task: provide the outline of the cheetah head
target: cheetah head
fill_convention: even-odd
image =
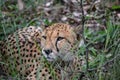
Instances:
[[[55,23],[57,24],[53,24],[52,26],[46,28],[42,33],[42,41],[41,39],[42,52],[45,57],[48,61],[54,61],[60,59],[65,61],[69,61],[73,59],[74,55],[73,57],[73,53],[72,49],[76,42],[78,41],[76,32],[74,31],[73,27],[69,26],[71,25],[60,23]]]

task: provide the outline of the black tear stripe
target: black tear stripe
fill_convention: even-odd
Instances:
[[[58,41],[58,37],[55,44],[56,48],[56,49],[59,53],[59,50],[57,44],[59,40]],[[67,42],[71,44],[71,43],[67,38],[63,37],[63,39],[67,40]]]
[[[55,43],[55,45],[57,52],[59,52],[58,45],[57,47],[58,37]],[[60,33],[57,33],[57,37],[59,34]]]
[[[57,40],[55,44],[57,51],[58,53],[59,51],[59,50],[57,46]]]
[[[59,50],[57,44],[58,40],[57,39],[55,44],[57,52],[59,52]]]

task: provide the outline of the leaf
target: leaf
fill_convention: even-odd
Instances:
[[[112,8],[113,10],[120,9],[120,6],[117,6],[116,5],[112,6]]]
[[[96,56],[97,54],[97,50],[93,47],[89,48],[89,50],[93,53],[90,55]]]

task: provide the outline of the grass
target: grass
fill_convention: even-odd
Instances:
[[[108,18],[108,21],[106,21],[107,26],[105,30],[95,32],[91,32],[89,29],[85,29],[84,34],[85,32],[85,38],[87,39],[87,43],[78,50],[78,56],[82,57],[85,61],[85,55],[86,47],[88,48],[89,58],[91,58],[87,61],[89,61],[89,67],[90,71],[86,72],[86,64],[85,64],[79,67],[82,67],[82,71],[83,71],[86,73],[85,76],[87,79],[94,80],[120,80],[120,68],[119,70],[120,62],[120,57],[119,59],[120,51],[120,25],[117,25],[113,23],[113,21]],[[17,5],[11,4],[2,0],[0,4],[1,9],[0,14],[0,21],[1,19],[0,26],[0,40],[6,39],[8,35],[13,33],[14,32],[18,29],[20,28],[27,27],[30,25],[35,25],[37,26],[41,24],[39,21],[39,18],[42,18],[42,14],[40,15],[35,14],[35,12],[33,12],[34,18],[29,11],[29,9],[33,9],[40,4],[41,4],[41,1],[44,2],[43,0],[37,0],[36,3],[34,1],[30,0],[31,1],[26,1],[27,5],[27,7],[28,13],[24,12],[19,13],[17,7]],[[14,70],[13,72],[13,76],[19,80],[20,80],[17,73]],[[44,23],[47,24],[51,24],[47,19],[43,19]],[[51,74],[55,75],[54,71],[52,70],[52,66],[50,66],[51,72]],[[20,54],[19,44],[18,42],[18,50]],[[73,80],[77,80],[78,79],[75,75],[75,79],[74,77]],[[97,48],[96,46],[101,47],[99,46],[103,46],[101,48]],[[5,64],[4,62],[0,62],[0,64]],[[13,66],[13,65],[10,65],[12,70]],[[37,4],[35,5],[31,5],[32,3]],[[17,41],[18,41],[17,34],[16,36]],[[3,12],[4,11],[7,13],[3,14]],[[12,50],[11,51],[12,53]]]
[[[85,32],[87,36],[86,38],[88,38],[88,43],[85,45],[89,44],[90,45],[94,45],[96,42],[103,45],[102,49],[95,49],[95,46],[90,46],[88,47],[89,53],[89,57],[93,57],[92,58],[89,62],[89,68],[92,69],[96,68],[96,69],[95,73],[94,71],[90,71],[90,73],[88,73],[88,77],[92,80],[119,80],[120,78],[118,75],[120,75],[119,69],[118,69],[120,65],[119,57],[120,51],[119,53],[120,49],[120,26],[118,25],[113,25],[115,24],[111,22],[113,21],[108,21],[107,24],[107,29],[106,27],[105,31],[99,31],[95,33],[95,32],[93,33]],[[110,60],[114,60],[113,61],[109,62]],[[108,62],[108,64],[104,64],[107,62]],[[104,70],[106,71],[108,72],[104,72]],[[92,35],[96,34],[95,35],[95,36]],[[109,67],[110,66],[112,67]]]

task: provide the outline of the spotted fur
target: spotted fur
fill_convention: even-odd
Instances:
[[[0,43],[0,49],[1,53],[0,62],[1,62],[5,63],[3,64],[0,63],[0,65],[4,73],[7,75],[15,76],[17,73],[17,76],[21,77],[21,79],[26,80],[68,80],[72,79],[74,73],[72,71],[76,70],[80,70],[81,61],[80,60],[78,57],[74,56],[73,51],[71,51],[73,47],[77,41],[77,36],[75,33],[73,28],[69,25],[61,23],[56,23],[47,28],[43,31],[38,27],[31,26],[18,30],[12,34],[8,36],[8,38],[3,42],[5,43]],[[53,51],[54,52],[47,51],[50,52],[46,57],[46,53],[44,51],[45,49]],[[52,56],[51,54],[52,52]]]

